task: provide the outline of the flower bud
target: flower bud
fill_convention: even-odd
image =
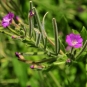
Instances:
[[[70,63],[71,61],[72,60],[68,59],[67,58],[66,63]]]
[[[34,13],[31,9],[29,12],[29,17],[35,16],[34,15]]]
[[[34,65],[31,65],[30,68],[33,69],[34,69]]]
[[[18,16],[15,17],[16,22],[21,23],[22,23],[22,19]]]
[[[21,37],[19,36],[14,35],[13,34],[12,39],[19,39]]]
[[[44,67],[45,66],[34,64],[33,64],[29,67],[32,69],[43,69]]]
[[[19,54],[21,53],[15,52],[16,57],[18,57],[18,59],[24,60],[24,59],[23,55]]]

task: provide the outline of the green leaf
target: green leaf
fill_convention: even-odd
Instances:
[[[60,21],[58,25],[58,28],[60,32],[61,30],[64,34],[65,35],[69,34],[70,32],[71,31],[66,18],[63,16]]]
[[[62,42],[63,41],[59,40],[60,42],[60,48],[65,54],[65,47]]]
[[[84,52],[87,46],[87,40],[86,40],[81,50],[79,51],[81,52],[77,52],[79,53],[75,56],[76,60],[78,59],[80,55]]]
[[[45,22],[46,16],[48,13],[47,11],[43,17],[42,24],[42,29],[43,27],[42,32],[43,30],[42,34],[43,33],[44,45],[44,49],[46,49],[47,41],[47,36],[46,38],[47,34],[45,30]]]
[[[87,52],[83,52],[78,58],[77,60],[78,62],[82,62],[86,63],[87,53]]]
[[[87,31],[85,27],[83,25],[83,27],[80,33],[83,39],[83,41],[84,43],[87,39]]]
[[[74,34],[78,34],[80,33],[76,30],[72,29],[72,31]]]
[[[59,67],[56,65],[49,65],[51,66],[47,66],[49,67],[45,69],[47,70],[43,70],[44,73],[54,70]]]
[[[33,42],[29,40],[26,39],[22,40],[22,42],[32,46],[35,46],[34,42]]]
[[[55,45],[55,54],[58,55],[60,49],[59,44],[60,44],[58,38],[58,30],[56,20],[54,17],[52,20],[54,32]]]
[[[16,75],[18,78],[21,85],[21,87],[26,87],[26,84],[28,80],[27,70],[27,66],[26,68],[25,64],[22,63],[15,58],[14,57],[12,61],[13,63],[14,71],[16,74]]]
[[[40,44],[41,34],[36,32],[36,43],[35,44],[38,48],[39,42]]]

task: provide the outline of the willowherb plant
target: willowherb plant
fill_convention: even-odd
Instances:
[[[16,16],[11,12],[7,14],[7,15],[3,17],[2,22],[2,27],[3,27],[10,30],[10,32],[4,31],[3,30],[0,32],[3,32],[8,35],[9,35],[14,39],[18,39],[24,43],[30,45],[30,48],[40,49],[36,52],[28,52],[24,53],[20,52],[15,52],[15,56],[19,59],[18,60],[27,64],[29,64],[31,69],[38,69],[45,72],[46,71],[51,71],[50,67],[57,65],[65,64],[65,66],[70,65],[68,66],[75,64],[73,63],[78,63],[80,56],[82,56],[84,52],[85,54],[85,49],[87,45],[87,40],[84,41],[84,44],[83,42],[84,38],[83,34],[84,34],[82,30],[81,35],[78,32],[78,35],[75,31],[66,36],[66,40],[65,40],[68,45],[69,49],[68,48],[69,52],[66,50],[65,53],[62,49],[61,45],[62,43],[60,38],[59,37],[58,29],[56,19],[54,18],[52,18],[52,22],[54,34],[54,40],[51,40],[47,33],[45,29],[45,18],[48,12],[44,15],[43,19],[41,22],[38,13],[35,7],[34,8],[31,0],[30,2],[30,10],[28,14],[28,19],[29,25],[25,24],[21,18],[17,16]],[[33,56],[44,55],[47,57],[45,58],[37,60],[39,61],[27,60],[25,59],[26,55]],[[48,46],[50,43],[51,47]],[[22,28],[18,30],[17,28]],[[22,33],[20,33],[21,31],[22,29]],[[17,21],[18,23],[18,24],[16,23]],[[12,28],[16,27],[15,28],[15,29]],[[58,86],[61,87],[63,86]],[[84,30],[84,27],[83,28]]]

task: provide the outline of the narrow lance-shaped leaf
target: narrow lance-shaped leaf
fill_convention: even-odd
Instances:
[[[37,22],[39,30],[41,33],[41,38],[44,44],[44,40],[43,36],[44,36],[42,32],[44,32],[42,30],[42,26],[40,20],[38,13],[35,7],[33,7],[35,15],[35,18]]]
[[[33,9],[33,4],[31,0],[30,3],[30,10],[28,15],[29,19],[29,36],[31,39],[32,36],[32,32],[34,27],[33,24],[34,26],[33,21],[33,14],[34,16]]]
[[[87,36],[85,35],[87,35],[87,31],[85,27],[83,25],[83,27],[80,34],[81,34],[82,38],[84,38],[83,41],[84,39],[83,43],[84,42],[87,40]]]
[[[38,46],[40,42],[41,36],[41,34],[36,32],[36,41],[35,45]]]
[[[79,33],[77,30],[73,29],[72,28],[72,33],[76,34],[80,34]]]
[[[86,40],[82,48],[79,53],[75,56],[76,60],[80,59],[79,58],[79,57],[86,48],[87,46],[87,40]]]
[[[46,37],[45,25],[45,20],[46,16],[48,13],[47,11],[43,17],[42,23],[43,29],[44,32],[41,32],[45,35],[43,36]]]
[[[35,55],[39,56],[44,55],[47,53],[45,52],[41,52],[43,51],[39,52],[32,52],[20,53],[24,56],[28,55],[31,56],[37,56]]]
[[[56,20],[54,17],[52,20],[54,32],[55,38],[54,36],[55,40],[55,53],[58,54],[59,52],[59,45],[58,34],[58,30]]]
[[[43,32],[44,44],[44,49],[46,49],[47,41],[47,35],[45,29],[45,20],[46,16],[48,13],[47,11],[43,18],[42,23],[42,32],[43,30],[42,34]]]
[[[47,43],[47,38],[45,38],[44,41],[44,49],[46,49]]]
[[[60,50],[63,55],[65,52],[65,47],[62,41],[59,39],[60,46],[61,50]]]

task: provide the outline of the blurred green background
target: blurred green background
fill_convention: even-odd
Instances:
[[[33,87],[85,87],[86,81],[86,67],[85,65],[86,63],[85,56],[78,64],[74,64],[74,65],[70,67],[62,65],[60,66],[56,66],[52,67],[49,71],[45,72],[30,69],[30,66],[17,60],[17,59],[15,56],[15,52],[37,51],[37,50],[29,48],[25,44],[18,40],[14,40],[10,37],[2,33],[0,33],[0,87],[27,87],[27,85]],[[56,18],[58,24],[59,32],[61,38],[66,36],[71,30],[72,29],[78,30],[79,33],[84,25],[85,26],[87,30],[87,0],[31,0],[33,1],[33,5],[37,8],[41,21],[46,12],[49,12],[46,17],[45,22],[45,27],[48,34],[51,38],[53,36],[52,21],[52,17]],[[24,23],[28,24],[28,20],[29,4],[29,0],[0,0],[0,24],[3,16],[4,14],[5,16],[8,12],[12,12],[16,15],[17,15],[23,19]],[[37,60],[43,58],[43,55],[42,57],[38,56],[32,57],[26,56],[27,59],[32,60]],[[64,43],[65,45],[65,39],[61,39]]]

